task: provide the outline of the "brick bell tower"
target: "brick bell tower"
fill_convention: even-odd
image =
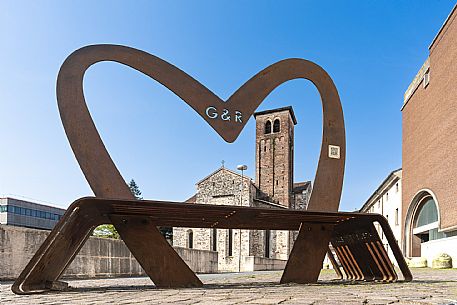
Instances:
[[[294,138],[294,127],[297,123],[292,106],[253,113],[256,120],[256,183],[262,193],[262,195],[273,201],[283,205],[289,208],[292,198],[293,182],[294,178],[293,174]]]

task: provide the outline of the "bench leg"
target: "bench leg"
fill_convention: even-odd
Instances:
[[[385,248],[375,227],[373,222],[377,222],[380,224],[403,274],[405,281],[410,281],[412,277],[403,257],[389,225],[386,219],[380,215],[368,215],[361,218],[357,218],[339,223],[334,229],[331,242],[347,276],[348,280],[381,281],[392,282],[398,280],[398,276]]]
[[[329,244],[332,235],[333,225],[317,224],[302,224],[297,239],[294,244],[280,282],[281,284],[290,282],[304,284],[317,282]]]
[[[54,228],[16,280],[11,288],[14,293],[19,294],[28,294],[44,292],[52,289],[54,283],[56,283],[67,267],[72,261],[90,235],[94,227],[103,222],[103,218],[98,215],[97,211],[80,206],[76,203],[70,207],[62,220]]]
[[[127,246],[144,270],[158,288],[200,287],[204,285],[195,274],[163,237],[160,233],[156,226],[151,223],[147,217],[129,216],[111,216],[110,218]]]
[[[378,216],[376,220],[380,224],[386,238],[387,239],[398,265],[403,275],[405,281],[412,281],[413,277],[404,257],[399,247],[391,228],[390,227],[387,220],[384,217]]]
[[[339,265],[336,260],[331,249],[329,248],[327,252],[327,255],[332,265],[335,272],[341,280],[342,279],[344,278],[339,266]]]
[[[65,271],[91,234],[92,230],[98,225],[105,223],[113,223],[127,246],[148,275],[157,287],[201,287],[203,284],[195,274],[167,242],[160,233],[156,226],[152,225],[146,217],[129,217],[113,216],[109,218],[97,208],[96,203],[90,198],[77,200],[70,206],[64,216],[54,228],[11,287],[12,291],[17,294],[29,294],[49,291]]]

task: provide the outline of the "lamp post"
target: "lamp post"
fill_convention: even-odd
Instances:
[[[240,205],[241,207],[243,202],[242,200],[243,192],[244,180],[243,182],[244,176],[244,171],[247,170],[247,165],[238,165],[236,169],[241,171],[241,179],[240,198]],[[241,272],[241,259],[242,241],[242,233],[240,228],[239,233],[239,260],[238,262],[239,272]]]

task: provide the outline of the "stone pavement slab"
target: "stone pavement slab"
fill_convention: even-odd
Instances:
[[[317,284],[300,285],[296,284],[278,285],[281,272],[263,272],[204,275],[198,275],[206,285],[202,288],[186,289],[157,289],[147,277],[85,280],[68,280],[70,287],[66,292],[56,292],[37,295],[19,296],[12,293],[10,289],[11,282],[0,282],[0,305],[43,304],[88,304],[192,304],[207,305],[228,304],[283,304],[287,305],[302,304],[311,304],[315,305],[326,304],[372,304],[457,305],[457,269],[440,270],[426,269],[412,269],[415,278],[413,282],[383,283],[360,283],[336,281],[333,271],[329,270],[323,271]]]

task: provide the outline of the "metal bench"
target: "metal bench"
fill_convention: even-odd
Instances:
[[[393,266],[380,240],[373,223],[378,222],[382,227],[385,235],[389,241],[398,264],[405,280],[411,280],[411,274],[409,270],[385,218],[380,215],[360,213],[338,213],[267,209],[250,207],[177,203],[173,202],[104,199],[87,197],[75,201],[13,285],[13,291],[17,293],[29,293],[46,291],[56,282],[75,256],[68,254],[77,252],[95,227],[101,224],[114,223],[122,223],[121,227],[129,227],[135,234],[128,237],[130,250],[134,253],[141,251],[147,252],[153,248],[156,254],[150,257],[150,264],[154,265],[154,272],[147,275],[160,287],[200,287],[203,283],[192,273],[187,273],[166,264],[166,252],[160,247],[143,248],[142,240],[157,226],[192,227],[226,229],[248,229],[301,230],[305,240],[320,240],[320,244],[312,248],[301,249],[301,254],[312,261],[314,257],[326,252],[328,248],[328,239],[322,237],[329,237],[348,279],[355,280],[371,280],[394,281],[398,278]],[[307,267],[309,274],[305,281],[302,276],[290,279],[285,271],[280,283],[316,281],[322,266],[321,262]],[[287,268],[295,268],[293,261]],[[175,276],[169,276],[168,272],[175,272]]]

